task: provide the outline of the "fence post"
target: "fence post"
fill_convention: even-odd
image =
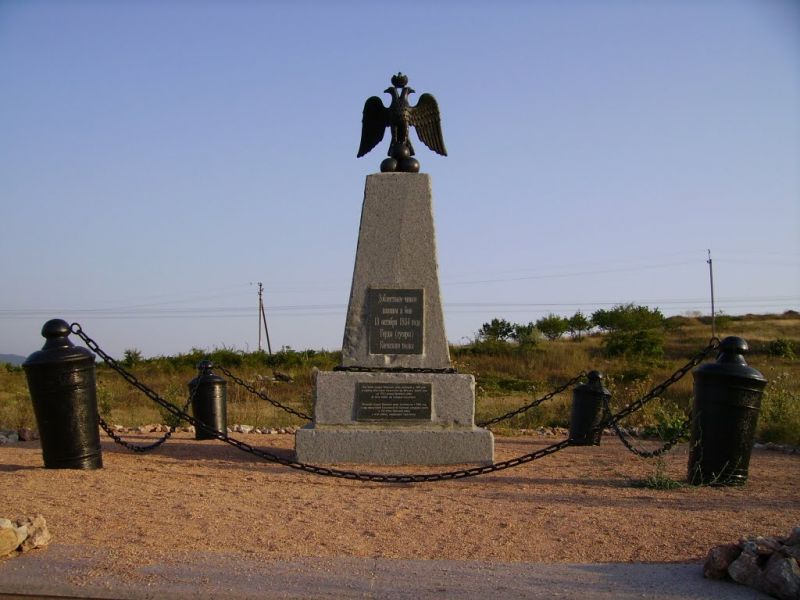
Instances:
[[[44,468],[98,469],[102,467],[96,394],[95,357],[88,349],[74,346],[69,338],[70,328],[66,321],[54,319],[43,324],[42,335],[47,339],[42,349],[30,355],[23,364],[41,440]]]
[[[759,371],[747,365],[743,356],[749,348],[745,340],[738,337],[726,337],[720,344],[720,352],[715,362],[701,365],[693,371],[694,385],[694,400],[692,430],[688,468],[688,480],[690,484],[744,485],[747,481],[749,461],[754,439],[763,391],[767,381]]]
[[[571,413],[569,438],[572,445],[584,446],[599,445],[602,434],[601,424],[603,419],[604,407],[604,400],[610,398],[611,394],[603,385],[603,374],[597,370],[587,373],[587,383],[577,385],[573,390],[573,396]]]
[[[198,362],[198,375],[188,383],[189,389],[192,399],[192,408],[193,416],[199,421],[209,427],[227,435],[227,416],[226,412],[227,396],[227,381],[212,372],[213,362],[206,360]],[[217,438],[200,427],[195,427],[195,440],[215,439]]]

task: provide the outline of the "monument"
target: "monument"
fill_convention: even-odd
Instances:
[[[375,96],[365,102],[359,158],[380,143],[387,127],[391,129],[389,156],[381,165],[381,173],[367,176],[352,284],[344,334],[341,365],[332,372],[317,372],[314,384],[314,417],[312,423],[296,432],[296,459],[308,463],[437,464],[492,464],[494,443],[492,433],[474,425],[475,383],[473,375],[458,374],[451,364],[445,332],[439,285],[430,177],[420,171],[408,134],[411,125],[426,146],[445,156],[438,105],[431,94],[423,94],[415,107],[409,106],[407,77],[398,73],[386,91],[393,97],[389,109]]]

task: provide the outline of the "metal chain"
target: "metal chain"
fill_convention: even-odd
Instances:
[[[587,375],[583,371],[562,385],[556,388],[549,393],[525,405],[505,414],[483,422],[476,424],[481,427],[487,427],[498,422],[508,419],[525,412],[537,406],[561,393],[581,380]]]
[[[569,438],[524,455],[489,465],[436,473],[416,474],[387,474],[351,471],[308,464],[288,459],[267,451],[259,449],[216,430],[186,413],[162,398],[125,369],[112,357],[104,352],[95,341],[85,334],[79,323],[73,323],[70,327],[71,332],[77,335],[114,370],[128,382],[176,417],[186,421],[216,438],[241,450],[265,460],[302,471],[320,475],[359,481],[397,483],[432,482],[460,479],[495,472],[514,467],[545,457],[569,447],[571,443]],[[637,410],[680,378],[707,355],[718,347],[719,341],[714,338],[706,348],[670,377],[642,398],[630,404],[615,415],[610,415],[607,422],[597,427],[617,422],[626,416]]]
[[[685,434],[688,430],[691,424],[691,415],[684,422],[675,434],[659,448],[652,450],[645,450],[635,447],[632,442],[628,439],[629,437],[622,429],[615,420],[608,423],[627,449],[634,454],[643,458],[655,458],[671,450]],[[604,396],[603,400],[604,404],[604,409],[607,415],[611,414],[608,398]]]
[[[176,430],[178,425],[168,428],[168,431],[160,438],[154,442],[146,445],[136,444],[127,441],[117,434],[103,418],[98,415],[98,421],[100,426],[113,441],[122,446],[134,452],[143,453],[157,448],[167,441]],[[189,397],[181,412],[185,413],[192,402],[199,386],[195,386],[191,390]]]
[[[457,369],[452,367],[439,369],[433,368],[394,367],[376,367],[354,366],[337,366],[332,370],[336,371],[373,373],[371,372],[386,373],[415,373],[438,374],[454,374],[459,373]]]
[[[269,397],[264,393],[259,391],[242,379],[238,377],[222,365],[216,364],[214,368],[219,370],[237,384],[245,389],[252,394],[268,402],[274,406],[303,419],[308,421],[312,420],[312,417],[302,412],[298,411],[275,400]]]
[[[687,417],[679,430],[661,447],[652,451],[648,451],[637,448],[628,440],[626,435],[618,425],[619,421],[637,410],[641,409],[646,403],[659,396],[673,384],[681,379],[693,368],[699,364],[709,355],[718,349],[720,342],[718,338],[712,338],[707,346],[695,355],[686,363],[660,384],[653,388],[641,398],[631,403],[614,415],[611,414],[611,408],[607,398],[603,399],[605,412],[608,418],[603,425],[611,427],[628,450],[640,457],[647,458],[653,458],[669,451],[688,430],[691,424],[691,416]]]
[[[460,479],[500,471],[534,461],[569,447],[571,443],[566,439],[524,455],[489,465],[436,473],[416,474],[387,474],[351,471],[325,467],[298,462],[252,446],[216,430],[186,413],[162,398],[158,394],[138,380],[136,376],[126,370],[112,357],[103,351],[96,342],[83,332],[79,323],[73,323],[70,327],[71,332],[79,337],[116,372],[132,385],[143,392],[146,396],[175,416],[186,421],[216,438],[241,450],[265,460],[295,469],[315,474],[358,481],[396,483],[433,482]]]
[[[720,343],[718,338],[712,338],[707,346],[695,355],[684,365],[678,369],[671,375],[661,383],[654,387],[646,394],[639,399],[629,404],[614,415],[610,416],[607,425],[610,426],[636,411],[640,409],[651,400],[659,396],[673,384],[681,379],[693,368],[699,364],[709,355],[718,349]]]

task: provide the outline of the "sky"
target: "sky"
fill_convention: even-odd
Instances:
[[[629,302],[657,307],[665,314],[710,313],[708,249],[712,255],[716,308],[729,315],[800,310],[800,2],[772,0],[414,1],[404,3],[296,1],[0,0],[0,353],[28,354],[42,347],[41,325],[51,317],[79,323],[112,356],[134,348],[147,357],[216,347],[258,349],[258,282],[262,282],[271,347],[341,349],[366,175],[378,171],[389,140],[357,160],[363,101],[387,88],[392,73],[405,72],[418,95],[428,91],[438,99],[448,157],[440,157],[416,142],[417,157],[432,180],[440,277],[448,340],[465,344],[492,317],[525,324],[551,312],[567,316]]]

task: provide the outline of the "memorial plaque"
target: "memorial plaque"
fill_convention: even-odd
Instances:
[[[361,382],[356,384],[355,413],[355,421],[431,420],[431,383],[365,383]]]
[[[424,293],[422,289],[379,289],[369,288],[368,296],[369,354],[423,354],[424,308]]]

